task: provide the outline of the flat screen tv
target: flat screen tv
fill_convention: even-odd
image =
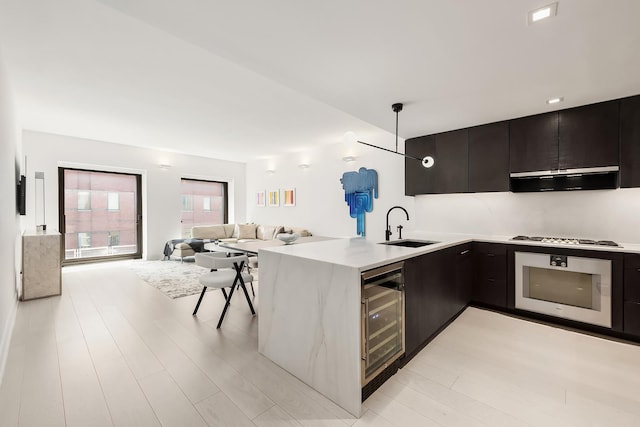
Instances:
[[[16,195],[17,201],[17,209],[20,215],[26,215],[26,177],[23,175],[21,175],[18,182]]]

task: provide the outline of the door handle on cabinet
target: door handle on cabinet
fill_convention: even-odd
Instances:
[[[465,250],[459,253],[461,254],[458,255],[464,255],[470,252],[469,250]],[[639,270],[640,272],[640,269]]]
[[[492,253],[488,253],[487,256],[489,257],[493,257],[496,255]]]

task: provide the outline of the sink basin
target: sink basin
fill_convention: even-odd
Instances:
[[[380,244],[396,246],[399,246],[415,248],[422,247],[440,242],[432,241],[420,240],[402,239],[404,240],[398,240],[385,242],[381,242]]]

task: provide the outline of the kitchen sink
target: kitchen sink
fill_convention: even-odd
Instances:
[[[400,246],[407,247],[416,248],[438,243],[440,243],[436,241],[416,240],[406,239],[401,240],[397,240],[393,241],[381,242],[380,244],[396,246]]]

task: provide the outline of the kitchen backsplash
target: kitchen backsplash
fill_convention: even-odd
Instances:
[[[508,192],[459,194],[425,195],[415,197],[416,222],[415,226],[416,230],[514,236],[518,234],[542,236],[549,235],[613,240],[622,243],[640,243],[640,188],[609,190],[555,192],[551,193],[512,193]]]

